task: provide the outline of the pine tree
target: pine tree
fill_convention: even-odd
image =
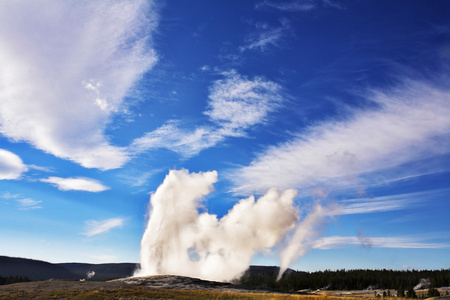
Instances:
[[[439,291],[435,288],[430,288],[428,291],[428,297],[439,297],[440,295]]]
[[[409,298],[417,298],[417,296],[413,288],[411,287],[410,287],[407,292],[407,293],[406,297]]]
[[[397,297],[400,298],[400,297],[403,298],[405,297],[403,286],[400,286],[397,291]]]

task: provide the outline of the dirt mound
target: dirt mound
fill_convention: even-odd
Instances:
[[[219,291],[244,292],[255,291],[255,288],[232,284],[233,283],[228,283],[204,280],[196,278],[172,275],[153,275],[155,276],[134,277],[117,279],[109,281],[110,282],[131,284],[129,285],[145,286],[151,288],[153,288],[183,290],[202,290]],[[256,289],[259,292],[268,291],[270,290]]]

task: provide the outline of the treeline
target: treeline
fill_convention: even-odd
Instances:
[[[407,291],[416,287],[422,280],[427,282],[422,288],[430,288],[450,286],[450,269],[434,270],[411,270],[405,271],[385,270],[347,270],[343,269],[334,271],[329,270],[314,272],[292,272],[283,276],[281,280],[276,281],[277,274],[273,273],[255,274],[246,274],[237,282],[240,284],[264,287],[288,291],[307,289],[316,290],[316,289],[343,290],[386,289],[403,289]]]
[[[20,282],[29,282],[31,281],[28,277],[24,276],[1,276],[0,274],[0,285],[4,285],[9,284]]]

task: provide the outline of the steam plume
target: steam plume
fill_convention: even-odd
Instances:
[[[306,252],[310,249],[312,240],[318,236],[320,232],[320,225],[323,221],[325,217],[329,213],[327,209],[320,205],[316,205],[313,212],[307,215],[297,226],[286,248],[281,252],[280,259],[280,271],[277,280],[279,280],[290,264],[296,261],[297,259],[306,254]]]
[[[95,272],[96,271],[88,271],[86,274],[86,278],[89,279],[91,279],[93,276],[94,278]]]
[[[412,289],[416,290],[420,289],[427,288],[430,286],[430,281],[431,280],[422,278],[421,280],[420,278],[420,282]]]
[[[139,276],[163,274],[174,274],[221,281],[228,281],[241,275],[249,266],[252,256],[276,245],[291,231],[297,228],[292,239],[296,247],[288,248],[287,258],[282,260],[285,266],[295,258],[291,251],[299,248],[299,243],[311,235],[305,232],[314,227],[318,218],[324,211],[318,207],[315,213],[296,226],[298,219],[298,212],[294,205],[293,199],[298,193],[291,189],[280,192],[274,187],[256,201],[253,196],[239,201],[221,220],[216,215],[198,212],[202,205],[202,199],[213,190],[213,185],[217,180],[217,172],[190,173],[186,170],[171,170],[151,198],[151,209],[149,221],[141,243],[141,269],[134,275]]]

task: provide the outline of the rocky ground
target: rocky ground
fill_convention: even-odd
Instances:
[[[137,277],[124,278],[108,281],[80,281],[58,280],[37,281],[24,283],[18,283],[0,286],[0,300],[7,299],[46,299],[50,298],[59,299],[166,299],[179,299],[172,294],[168,295],[163,292],[155,296],[156,291],[190,291],[205,291],[205,293],[223,292],[236,295],[235,293],[242,295],[250,293],[262,293],[266,295],[276,292],[275,291],[266,289],[261,289],[227,283],[210,281],[181,276],[165,275],[159,275],[155,276]],[[374,290],[372,291],[300,291],[294,294],[322,295],[326,295],[331,299],[338,299],[358,297],[359,298],[374,298],[376,293],[382,294],[383,290]],[[186,298],[186,295],[182,295],[180,299],[197,299],[198,295],[193,294]],[[448,297],[441,297],[440,300],[450,300]],[[444,291],[440,291],[443,296]],[[234,299],[235,297],[228,296]]]
[[[161,290],[197,291],[216,292],[241,293],[271,293],[271,290],[258,289],[226,283],[202,280],[200,279],[180,276],[164,275],[153,276],[125,278],[108,281],[83,281],[53,280],[18,283],[0,286],[0,300],[7,299],[45,299],[49,298],[62,299],[89,299],[93,297],[97,299],[104,299],[99,297],[101,295],[106,299],[113,298],[117,295],[145,295],[141,298],[148,298],[144,292],[153,292]],[[164,292],[157,299],[165,299]],[[128,299],[129,297],[123,297],[121,296],[116,299]],[[134,296],[129,299],[142,299]],[[101,294],[94,294],[100,290]]]
[[[156,275],[154,276],[137,277],[123,278],[110,281],[108,283],[126,284],[134,286],[145,286],[151,288],[185,290],[202,290],[217,291],[240,292],[247,292],[252,291],[263,292],[265,291],[270,292],[270,290],[264,289],[260,289],[221,282],[202,280],[197,278],[169,275]]]

